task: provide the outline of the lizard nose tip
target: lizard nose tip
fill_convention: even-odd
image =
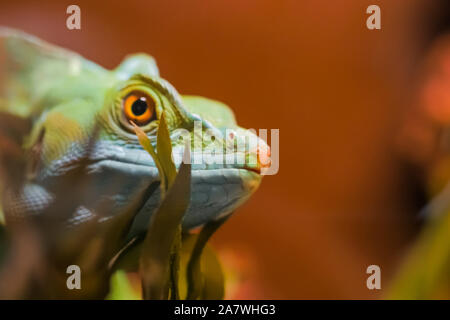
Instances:
[[[265,143],[260,143],[258,147],[257,153],[258,157],[258,162],[261,168],[266,168],[270,167],[271,163],[271,150],[269,146]]]
[[[249,154],[254,162],[248,163],[245,166],[246,169],[257,173],[261,175],[265,171],[262,169],[270,168],[272,163],[271,158],[271,149],[265,141],[261,139],[259,139],[257,144],[249,150]]]

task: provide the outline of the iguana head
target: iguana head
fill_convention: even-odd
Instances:
[[[149,139],[155,144],[160,118],[164,115],[172,140],[173,157],[176,167],[180,165],[186,142],[190,142],[192,174],[191,199],[189,209],[184,218],[184,227],[191,228],[200,225],[210,220],[230,213],[247,200],[260,184],[261,180],[262,156],[260,150],[268,151],[267,145],[253,133],[238,126],[231,110],[223,103],[197,96],[180,96],[170,84],[159,77],[153,59],[144,55],[135,55],[128,58],[113,72],[120,80],[106,91],[103,109],[98,113],[102,129],[102,133],[96,148],[100,157],[90,166],[96,174],[110,176],[123,175],[124,188],[113,197],[117,200],[125,202],[141,188],[145,187],[149,181],[159,179],[154,161],[139,143],[133,129],[131,121],[145,131]],[[149,200],[137,217],[133,227],[137,230],[146,230],[151,212],[157,207],[160,195],[156,193]]]
[[[155,144],[160,119],[164,115],[171,137],[175,165],[179,167],[186,139],[190,139],[192,155],[192,180],[190,205],[183,221],[184,228],[192,228],[223,215],[229,214],[247,200],[260,184],[261,178],[260,169],[266,165],[268,146],[253,133],[238,126],[231,110],[225,104],[197,96],[182,96],[166,81],[161,78],[153,58],[143,54],[134,55],[127,58],[114,70],[106,70],[74,53],[52,46],[28,35],[10,33],[2,38],[2,49],[7,55],[7,69],[0,72],[9,79],[1,89],[2,97],[7,103],[0,107],[4,110],[32,117],[34,121],[34,127],[28,143],[29,148],[39,145],[41,164],[32,181],[18,201],[29,210],[41,210],[52,201],[52,186],[67,173],[71,171],[86,154],[86,145],[95,130],[97,137],[89,153],[89,165],[86,173],[89,177],[90,190],[95,190],[68,223],[75,224],[98,218],[95,208],[97,202],[106,200],[113,204],[110,216],[114,216],[124,208],[137,193],[152,182],[159,180],[158,171],[152,158],[142,147],[133,131],[131,121],[139,126]],[[132,229],[133,234],[147,229],[149,217],[159,204],[160,196],[157,191],[148,200],[136,217]]]

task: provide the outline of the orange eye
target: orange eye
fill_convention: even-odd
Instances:
[[[155,107],[155,103],[153,99],[147,95],[139,92],[133,92],[124,98],[123,103],[123,108],[124,114],[128,120],[132,121],[138,125],[141,126],[145,125],[152,121],[156,119]]]

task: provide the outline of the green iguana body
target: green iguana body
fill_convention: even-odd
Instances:
[[[201,121],[203,129],[224,134],[227,129],[232,129],[237,134],[252,138],[257,137],[236,125],[232,111],[222,103],[200,97],[179,95],[171,85],[160,77],[155,61],[149,56],[142,54],[128,56],[115,70],[107,70],[71,52],[51,45],[33,37],[13,30],[0,28],[0,111],[32,118],[33,128],[25,148],[29,149],[39,142],[41,147],[40,160],[42,164],[33,180],[27,182],[21,194],[15,201],[16,208],[38,215],[53,201],[52,186],[59,179],[72,170],[85,155],[86,145],[95,127],[98,135],[95,145],[89,155],[88,175],[96,190],[67,222],[69,226],[97,218],[95,210],[96,202],[101,199],[113,202],[112,216],[127,204],[130,198],[158,178],[158,171],[152,159],[141,146],[131,128],[130,119],[138,124],[147,134],[152,143],[156,143],[158,120],[163,113],[171,135],[174,153],[182,154],[183,144],[177,136],[177,129],[183,128],[194,136],[194,121]],[[257,161],[255,165],[243,164],[192,163],[192,189],[190,207],[183,220],[184,227],[191,228],[201,225],[210,220],[230,213],[250,197],[262,180],[259,171],[261,164]],[[160,201],[159,194],[154,194],[136,217],[132,229],[134,233],[146,230],[149,217]],[[223,135],[221,139],[210,140],[201,144],[201,150],[224,142],[231,137]],[[245,158],[258,157],[257,149],[245,151]],[[152,108],[150,122],[145,117],[150,99]],[[179,166],[181,159],[174,156],[175,166]],[[132,99],[128,108],[127,99]]]

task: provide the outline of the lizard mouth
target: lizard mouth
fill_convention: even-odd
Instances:
[[[259,166],[257,167],[244,166],[244,169],[258,174],[259,175],[261,175],[261,168]]]
[[[221,214],[232,212],[248,199],[259,188],[262,178],[259,168],[229,168],[201,169],[192,169],[191,188],[191,196],[189,208],[185,215],[183,225],[189,229],[203,224]],[[91,164],[91,173],[97,175],[96,179],[103,188],[107,181],[112,181],[112,176],[119,177],[122,182],[120,190],[114,190],[112,197],[121,203],[125,203],[130,196],[135,193],[150,182],[159,180],[158,168],[149,165],[129,161],[125,161],[109,160],[102,160]],[[159,206],[160,196],[157,191],[147,201],[141,217],[134,223],[137,229],[147,226],[150,214]]]
[[[260,175],[262,174],[263,169],[265,169],[270,168],[271,164],[270,155],[270,148],[268,152],[265,155],[261,155],[261,153],[258,153],[257,162],[254,166],[246,164],[243,167],[243,169],[254,172]]]

